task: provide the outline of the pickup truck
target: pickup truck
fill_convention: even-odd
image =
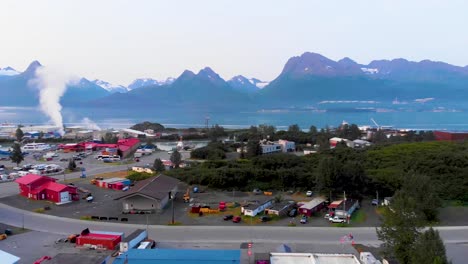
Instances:
[[[346,221],[345,219],[337,217],[337,216],[333,217],[330,217],[329,220],[330,222],[335,223],[345,223]]]

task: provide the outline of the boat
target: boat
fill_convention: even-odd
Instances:
[[[43,143],[29,143],[25,145],[20,149],[24,152],[45,151],[49,150],[52,148],[49,144]]]

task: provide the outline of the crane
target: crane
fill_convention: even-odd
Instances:
[[[380,130],[381,128],[381,127],[373,118],[369,119],[377,126],[377,130]]]

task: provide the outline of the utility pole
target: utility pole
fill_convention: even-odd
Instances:
[[[379,206],[379,198],[378,189],[376,192],[377,206]]]
[[[343,207],[344,215],[346,218],[347,221],[348,219],[348,218],[346,210],[346,194],[344,190],[344,194]],[[349,220],[348,223],[349,225]]]

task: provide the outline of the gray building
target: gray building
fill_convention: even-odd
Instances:
[[[141,181],[137,182],[134,187],[133,187],[122,196],[115,198],[115,200],[122,200],[123,213],[136,212],[144,212],[153,213],[164,208],[170,200],[170,196],[175,196],[178,190],[179,180],[165,175],[160,174],[160,175]]]

